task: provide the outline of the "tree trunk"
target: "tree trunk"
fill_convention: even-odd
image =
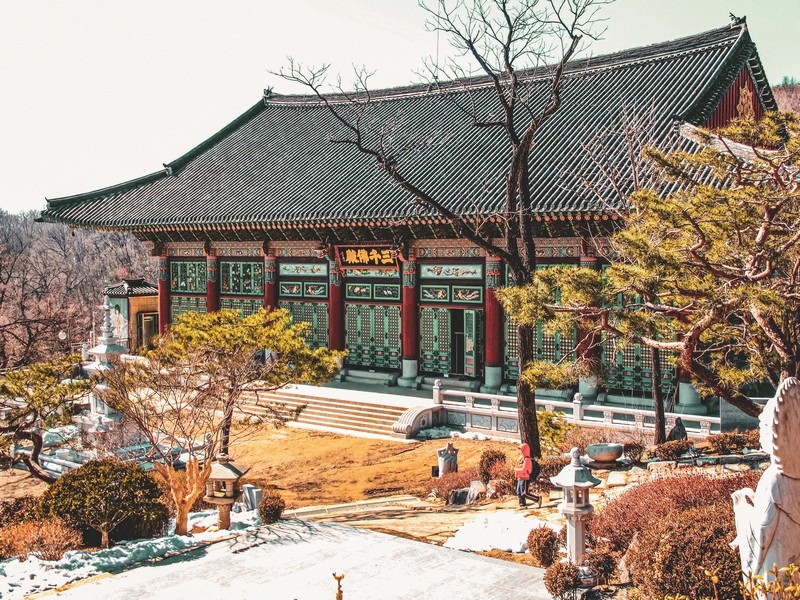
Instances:
[[[109,548],[110,543],[109,538],[109,534],[107,529],[104,528],[100,530],[101,536],[101,547],[104,548]]]
[[[31,475],[49,484],[56,482],[56,477],[52,476],[46,472],[39,462],[40,453],[43,447],[43,439],[41,434],[33,431],[17,431],[14,436],[14,440],[27,440],[32,442],[33,448],[30,455],[23,455],[21,459],[28,469]]]
[[[193,503],[185,502],[178,503],[176,499],[176,522],[175,535],[188,535],[188,518],[189,512]]]
[[[521,377],[525,369],[534,359],[534,350],[535,339],[533,326],[520,324],[517,329],[518,335],[518,349],[519,375],[516,383],[517,387],[517,393],[519,428],[521,441],[528,444],[530,448],[531,456],[536,457],[541,457],[540,438],[536,413],[535,390]]]
[[[651,348],[651,368],[652,376],[651,380],[655,417],[655,428],[653,442],[655,444],[660,444],[666,442],[666,425],[664,399],[661,384],[662,375],[660,361],[660,350],[656,348]]]

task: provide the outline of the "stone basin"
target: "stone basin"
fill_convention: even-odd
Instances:
[[[599,444],[591,444],[586,447],[586,453],[590,459],[596,462],[614,462],[623,455],[623,445],[615,443],[601,443]]]

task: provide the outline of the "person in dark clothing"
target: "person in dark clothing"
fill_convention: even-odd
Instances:
[[[685,440],[688,439],[688,435],[680,417],[677,417],[674,425],[667,436],[667,441]]]

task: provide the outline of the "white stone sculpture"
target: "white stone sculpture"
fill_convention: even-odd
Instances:
[[[738,490],[732,494],[737,536],[731,546],[739,548],[743,575],[761,575],[772,580],[767,574],[776,564],[778,568],[800,563],[800,429],[800,380],[788,377],[779,387],[774,397],[768,401],[759,418],[761,448],[771,456],[770,466],[764,471],[755,491],[749,488]]]

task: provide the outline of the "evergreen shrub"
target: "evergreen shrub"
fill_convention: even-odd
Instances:
[[[10,525],[33,520],[38,519],[38,498],[33,496],[23,496],[21,497],[8,500],[0,501],[0,528]]]
[[[285,508],[285,501],[277,490],[271,489],[265,489],[263,493],[262,501],[258,504],[258,512],[262,524],[269,524],[277,522],[280,518],[282,513]]]
[[[675,461],[691,449],[693,448],[693,442],[690,440],[675,440],[656,445],[654,452],[657,458],[662,461]]]
[[[717,597],[729,600],[738,600],[742,598],[740,591],[741,573],[739,553],[729,546],[735,536],[734,518],[731,501],[727,500],[682,511],[674,511],[658,519],[652,519],[642,530],[628,553],[627,563],[634,583],[646,600],[662,600],[667,592],[685,594],[692,598],[715,597],[714,583],[706,572],[714,572]]]
[[[538,567],[546,568],[553,564],[558,555],[561,544],[558,536],[556,532],[546,525],[531,529],[527,537],[527,542],[528,550],[532,556],[534,562]]]
[[[492,477],[492,469],[495,464],[500,463],[505,464],[508,460],[507,456],[502,450],[496,449],[487,449],[482,452],[479,462],[479,471],[481,481],[486,485]]]
[[[731,505],[730,494],[735,491],[746,487],[755,488],[762,473],[749,471],[723,477],[711,477],[701,474],[689,474],[666,477],[643,483],[624,492],[595,512],[587,527],[588,533],[600,543],[608,543],[611,551],[623,554],[628,548],[635,534],[640,531],[652,521],[675,510],[682,511],[694,507],[722,503]]]
[[[577,566],[570,562],[556,562],[547,568],[544,577],[544,581],[546,589],[552,596],[558,600],[570,600],[575,598],[575,591],[581,582],[580,577],[580,572]]]
[[[150,528],[159,531],[168,512],[161,500],[161,491],[154,477],[137,465],[112,459],[89,461],[80,467],[62,475],[40,498],[40,511],[43,516],[53,516],[61,518],[84,532],[84,540],[87,545],[108,544],[112,542],[139,536]],[[127,528],[120,527],[127,522]]]
[[[16,556],[21,561],[25,561],[28,555],[34,555],[42,560],[51,561],[60,560],[66,551],[79,548],[82,544],[82,535],[80,531],[68,525],[62,520],[58,518],[50,518],[41,520],[23,521],[9,525],[0,529],[0,561]]]

